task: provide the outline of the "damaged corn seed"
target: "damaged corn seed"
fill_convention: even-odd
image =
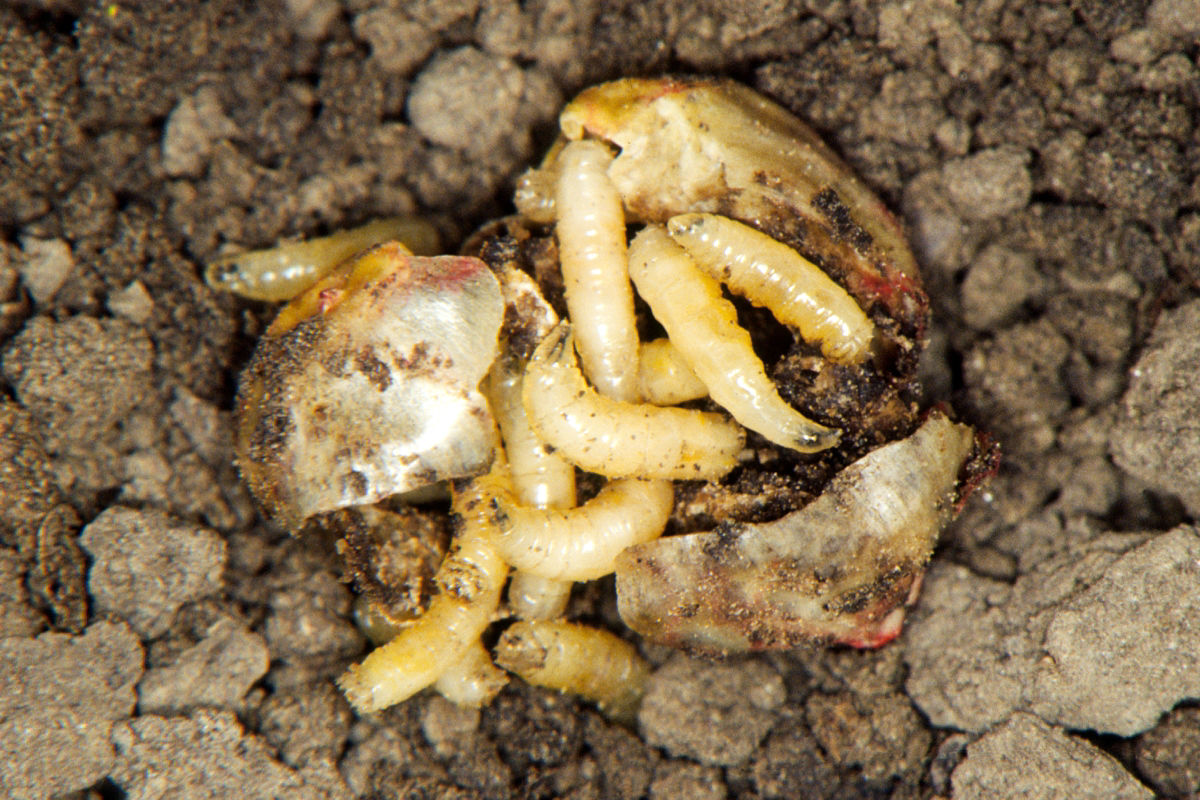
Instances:
[[[437,230],[425,220],[399,217],[370,222],[360,227],[338,232],[329,236],[280,245],[272,248],[223,256],[213,260],[205,270],[205,279],[209,286],[232,292],[248,299],[267,301],[287,301],[309,288],[338,264],[371,246],[389,241],[399,241],[414,255],[435,255],[441,250]]]
[[[724,526],[721,531],[668,538],[630,548],[617,560],[618,606],[623,620],[635,630],[658,641],[716,654],[794,645],[820,638],[863,647],[879,646],[899,634],[904,602],[918,584],[939,532],[954,511],[959,475],[975,445],[973,431],[935,411],[914,435],[872,451],[836,475],[823,494],[807,506],[770,523]]]
[[[290,527],[316,513],[374,501],[445,478],[477,472],[490,461],[495,445],[494,427],[477,386],[495,354],[503,306],[498,281],[480,261],[455,257],[419,259],[390,244],[372,249],[298,298],[280,312],[240,382],[238,439],[242,471],[258,498]],[[429,435],[451,427],[458,433],[454,440]]]
[[[650,667],[633,646],[610,632],[565,621],[517,622],[507,629],[496,646],[496,662],[530,684],[577,694],[596,703],[605,714],[618,721],[631,722],[641,701]]]
[[[338,533],[337,549],[360,596],[355,615],[360,628],[371,640],[379,644],[393,637],[397,629],[418,616],[432,592],[436,572],[445,555],[448,542],[448,521],[431,517],[410,506],[386,508],[377,504],[340,510],[320,517],[321,527]]]
[[[773,102],[742,85],[716,78],[623,79],[589,88],[576,97],[560,115],[560,126],[566,139],[596,138],[620,150],[609,171],[631,219],[664,223],[680,213],[715,212],[749,223],[767,232],[791,233],[806,244],[805,256],[839,272],[866,296],[873,294],[897,314],[924,304],[914,259],[898,223],[875,196],[807,125]]]
[[[873,648],[896,636],[942,525],[995,463],[995,452],[940,412],[921,413],[917,372],[930,307],[900,227],[880,202],[804,124],[759,94],[727,81],[691,78],[615,81],[582,92],[559,117],[563,135],[516,189],[517,215],[490,222],[467,241],[464,258],[417,259],[395,244],[377,248],[333,269],[282,311],[262,341],[238,393],[238,462],[265,509],[290,527],[332,508],[381,500],[460,528],[435,577],[439,590],[406,629],[392,612],[372,628],[377,637],[401,631],[341,679],[359,710],[380,709],[429,685],[460,704],[485,703],[504,681],[479,640],[502,615],[527,618],[500,637],[496,660],[533,683],[579,693],[625,721],[634,715],[648,667],[619,636],[561,621],[573,580],[594,578],[615,567],[619,613],[646,640],[720,654],[826,640]],[[382,559],[355,557],[347,565],[368,592],[367,614],[380,611]],[[449,478],[456,486],[451,515],[416,500],[414,492],[437,491]],[[609,478],[597,495],[576,508],[576,470]],[[768,437],[745,449],[746,432],[717,407]],[[657,343],[638,340],[661,325],[670,338]],[[630,273],[654,317],[635,303]],[[572,324],[580,341],[582,373],[576,361]]]
[[[768,308],[782,322],[798,329],[805,340],[820,344],[824,356],[834,362],[855,363],[866,357],[875,327],[848,293],[795,250],[740,222],[714,214],[684,214],[672,218],[667,222],[671,237],[685,249],[701,269],[756,305]]]
[[[282,310],[259,345],[240,382],[237,403],[239,468],[256,496],[272,515],[293,529],[311,515],[373,502],[448,478],[476,474],[489,465],[496,446],[495,427],[478,385],[497,353],[504,303],[497,278],[480,260],[461,257],[416,258],[396,244],[374,247],[303,293]]]
[[[599,395],[586,384],[575,362],[570,325],[564,321],[539,345],[526,374],[523,395],[530,422],[540,438],[578,467],[609,477],[638,477],[676,479],[715,479],[731,471],[744,444],[744,431],[715,413],[623,402]]]
[[[635,237],[630,250],[629,274],[659,322],[666,328],[670,340],[708,391],[709,396],[741,423],[779,445],[803,452],[816,452],[836,445],[839,433],[808,419],[782,400],[754,352],[749,333],[738,325],[734,306],[725,300],[716,281],[702,274],[687,253],[672,241],[660,226],[648,226]]]

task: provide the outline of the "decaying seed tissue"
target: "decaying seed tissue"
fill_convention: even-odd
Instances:
[[[397,615],[368,594],[369,614],[387,641],[340,679],[351,702],[363,712],[387,707],[430,685],[458,703],[483,704],[505,683],[478,638],[499,617],[519,615],[532,627],[502,638],[497,658],[528,680],[585,694],[617,717],[633,713],[647,669],[622,640],[563,620],[536,632],[562,613],[572,582],[616,574],[619,612],[630,627],[649,640],[719,655],[827,640],[874,648],[896,637],[941,528],[996,457],[967,426],[918,407],[915,369],[924,341],[928,303],[897,223],[806,126],[764,98],[732,82],[699,79],[625,80],[586,89],[559,118],[564,135],[517,191],[518,215],[489,224],[468,242],[466,257],[423,258],[399,243],[379,244],[338,264],[343,249],[362,247],[363,228],[344,247],[337,238],[222,261],[209,275],[227,287],[265,287],[304,273],[311,280],[270,326],[242,382],[238,407],[240,467],[268,511],[291,528],[330,512],[395,496],[435,515],[447,486],[459,531],[434,581],[438,589],[421,616]],[[652,404],[642,395],[641,330],[664,330],[665,362],[701,388],[688,407]],[[769,510],[748,498],[756,481],[781,479],[787,488]],[[280,269],[280,258],[336,252],[326,270]],[[594,495],[576,507],[575,469],[607,479]],[[613,648],[612,666],[581,679],[571,659],[599,667],[604,647]],[[549,660],[536,669],[512,648],[536,642]],[[791,404],[780,395],[779,380],[808,385]],[[509,567],[515,569],[507,611],[500,601]],[[773,376],[758,353],[774,340]],[[804,398],[856,397],[839,408]],[[651,313],[635,310],[634,288]],[[703,518],[717,521],[711,533],[697,527]],[[627,245],[626,225],[641,228]]]

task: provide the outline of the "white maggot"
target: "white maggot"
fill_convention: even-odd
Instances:
[[[463,518],[463,527],[455,544],[434,577],[441,591],[433,598],[424,614],[392,640],[372,652],[359,664],[351,666],[339,679],[338,683],[353,706],[361,712],[377,711],[402,701],[435,682],[466,659],[474,660],[470,650],[491,621],[499,603],[508,568],[492,543],[494,531],[489,520],[488,505],[477,491],[468,490],[455,496],[454,509]]]
[[[522,385],[525,365],[517,360],[503,354],[495,363],[481,387],[500,429],[504,444],[504,449],[514,489],[522,504],[540,508],[570,508],[576,504],[574,467],[556,453],[548,451],[530,426],[522,400]]]
[[[582,506],[570,510],[532,508],[521,504],[504,482],[489,476],[478,481],[489,496],[492,506],[492,519],[497,530],[496,545],[503,558],[518,570],[548,579],[572,581],[592,580],[611,573],[615,558],[628,547],[657,538],[663,531],[673,507],[674,494],[671,482],[666,480],[619,479],[611,481],[592,499]]]
[[[601,394],[627,401],[637,400],[638,343],[632,292],[626,268],[625,223],[621,198],[605,172],[614,157],[607,147],[595,140],[569,143],[561,152],[561,169],[556,191],[557,233],[561,269],[569,314],[575,325],[583,370]]]
[[[502,434],[505,445],[513,491],[521,504],[537,509],[562,509],[574,507],[576,501],[574,467],[555,453],[549,452],[538,439],[529,425],[521,398],[524,363],[510,354],[498,358],[480,389],[487,398]],[[521,619],[548,619],[561,615],[569,598],[572,582],[568,580],[557,580],[529,574],[518,569],[512,577],[507,594],[509,608]]]
[[[714,480],[731,471],[744,444],[744,430],[716,413],[622,402],[599,395],[586,384],[575,362],[569,323],[562,322],[540,343],[527,369],[522,398],[531,424],[539,438],[580,468],[610,477],[631,477]]]
[[[797,329],[806,341],[818,343],[827,359],[841,363],[857,363],[867,356],[874,333],[874,325],[852,297],[814,264],[790,247],[747,225],[720,215],[696,213],[676,216],[667,221],[671,237],[687,251],[702,270],[757,306],[768,308],[780,321]]]
[[[218,257],[207,266],[204,279],[211,287],[230,291],[248,299],[267,301],[287,301],[298,295],[342,262],[368,247],[390,240],[398,240],[410,252],[419,255],[434,255],[440,250],[439,237],[436,230],[428,222],[418,219],[400,217],[373,221],[357,228],[341,231],[328,236],[283,244],[270,248]]]
[[[635,237],[630,249],[629,270],[639,292],[695,374],[707,386],[710,396],[741,423],[779,445],[803,452],[817,452],[837,444],[840,433],[804,417],[781,398],[753,350],[749,334],[737,324],[736,310],[722,295],[718,283],[699,271],[688,254],[672,241],[661,226],[648,226]]]
[[[505,631],[496,647],[496,662],[531,684],[578,694],[595,702],[608,717],[623,721],[632,720],[641,701],[650,667],[633,646],[610,632],[564,621],[517,622]]]

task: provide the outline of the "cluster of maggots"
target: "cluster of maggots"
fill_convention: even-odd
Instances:
[[[578,692],[618,719],[634,714],[648,668],[633,645],[610,631],[562,620],[573,583],[616,573],[619,613],[643,637],[703,652],[726,653],[828,640],[873,647],[896,636],[940,529],[989,463],[970,428],[917,408],[915,370],[928,310],[912,258],[893,218],[816,136],[787,112],[738,84],[700,79],[622,80],[586,90],[560,116],[563,137],[517,188],[517,215],[486,226],[466,246],[467,255],[427,258],[390,239],[400,236],[419,250],[433,250],[420,223],[376,223],[372,228],[224,260],[211,266],[209,280],[252,298],[292,299],[266,333],[239,386],[238,449],[243,475],[268,512],[290,527],[398,496],[407,517],[436,518],[438,487],[449,487],[454,533],[425,608],[410,596],[404,612],[386,590],[412,576],[379,577],[379,554],[360,526],[343,543],[372,602],[367,607],[381,645],[339,681],[358,710],[380,710],[430,686],[456,702],[477,705],[491,699],[507,679],[496,663],[532,683]],[[495,663],[480,639],[494,622],[517,616],[495,644]]]

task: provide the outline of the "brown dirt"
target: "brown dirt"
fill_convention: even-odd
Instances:
[[[1135,778],[1172,797],[1196,796],[1200,736],[1185,722],[1200,688],[1163,668],[1096,670],[1095,692],[1134,687],[1118,718],[1106,715],[1110,694],[1089,703],[1090,674],[1077,672],[1069,699],[1037,663],[1046,653],[1076,665],[1114,645],[1080,615],[1102,611],[1107,624],[1136,632],[1139,659],[1200,645],[1183,609],[1197,608],[1193,532],[1167,530],[1196,518],[1198,450],[1194,329],[1178,322],[1200,287],[1200,5],[1194,0],[873,3],[865,0],[542,0],[193,2],[23,0],[0,6],[0,289],[0,453],[0,661],[0,751],[0,788],[16,796],[156,797],[154,780],[176,797],[220,795],[322,797],[929,797],[1005,784],[1002,752],[1049,742],[1068,758],[1101,759],[1106,790],[1145,797]],[[1006,454],[1001,470],[944,537],[915,634],[877,652],[803,650],[756,659],[733,683],[749,691],[706,708],[724,723],[668,735],[645,719],[641,735],[609,724],[582,702],[514,684],[483,712],[465,712],[425,695],[370,720],[355,718],[330,680],[364,650],[331,542],[291,539],[261,520],[231,466],[229,411],[237,375],[272,310],[207,288],[201,266],[227,243],[249,248],[398,213],[430,215],[453,241],[506,210],[514,179],[550,139],[562,99],[601,79],[668,72],[725,74],[754,86],[809,121],[906,222],[934,305],[934,334],[922,376],[931,399],[950,399],[965,418],[995,436]],[[667,671],[657,692],[704,705],[721,670],[694,661]],[[1044,795],[1084,792],[1049,755],[1031,783]],[[601,581],[574,601],[597,618],[614,617],[610,584]],[[757,738],[739,758],[706,757],[716,732]],[[762,670],[782,680],[783,701],[756,705],[752,691]],[[1150,620],[1138,620],[1138,596],[1177,596]],[[974,681],[960,686],[936,665],[939,648]],[[46,707],[74,725],[37,728]],[[1042,695],[1011,689],[1036,673]]]

